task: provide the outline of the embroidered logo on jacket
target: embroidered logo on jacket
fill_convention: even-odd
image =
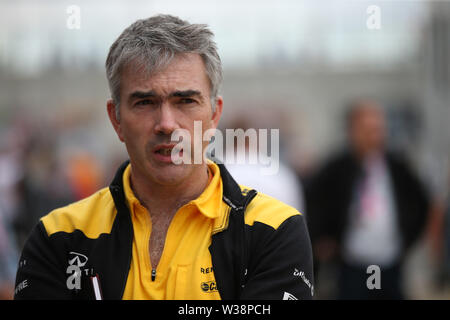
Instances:
[[[292,294],[288,292],[284,292],[282,300],[298,300],[298,298],[293,295]]]
[[[88,257],[80,253],[71,251],[73,252],[69,252],[68,266],[65,272],[69,275],[66,281],[66,285],[69,290],[77,289],[81,289],[81,279],[82,273],[83,271],[86,275],[93,274],[93,269],[86,268],[82,269],[88,262]]]
[[[304,272],[302,271],[300,271],[296,268],[295,267],[293,275],[296,277],[300,277],[305,284],[307,285],[311,292],[311,296],[315,295],[314,294],[314,287],[312,283],[306,277]]]
[[[209,281],[207,282],[203,282],[201,283],[201,287],[202,291],[206,293],[217,292],[217,286],[215,281]]]

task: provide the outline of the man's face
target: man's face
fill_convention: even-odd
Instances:
[[[350,131],[353,146],[360,155],[365,156],[382,150],[384,146],[386,136],[384,116],[381,110],[374,106],[370,105],[365,105],[360,107],[362,109],[357,110],[355,115],[354,115]]]
[[[185,129],[190,133],[192,149],[194,140],[194,121],[201,121],[203,133],[207,129],[216,128],[222,111],[222,100],[219,96],[216,100],[216,112],[212,112],[210,93],[210,85],[202,59],[199,55],[190,53],[176,56],[166,68],[146,78],[141,72],[136,72],[131,68],[125,69],[122,75],[121,82],[119,119],[116,118],[113,101],[108,101],[108,114],[120,140],[125,143],[134,173],[143,175],[153,183],[164,185],[175,185],[190,179],[195,179],[199,170],[204,169],[204,164],[185,164],[175,165],[171,160],[171,150],[179,141],[171,141],[171,135],[177,129]],[[209,142],[202,142],[202,152]]]

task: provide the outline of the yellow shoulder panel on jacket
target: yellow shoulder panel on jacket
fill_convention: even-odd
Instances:
[[[112,197],[108,188],[103,188],[89,197],[64,207],[59,208],[52,211],[41,219],[49,236],[54,233],[63,231],[70,233],[77,229],[83,232],[86,237],[94,239],[99,237],[103,233],[110,233],[117,212]]]
[[[297,215],[301,215],[301,213],[294,208],[274,198],[259,192],[255,197],[250,203],[247,208],[245,216],[245,223],[250,226],[257,222],[263,223],[277,229],[284,221],[292,216]],[[241,186],[241,189],[248,189],[247,187]]]

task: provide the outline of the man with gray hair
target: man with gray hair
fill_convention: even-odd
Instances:
[[[118,170],[110,186],[79,202],[54,210],[40,220],[24,247],[17,272],[15,299],[311,299],[313,294],[312,256],[309,237],[304,218],[297,210],[275,199],[237,184],[223,165],[215,163],[204,156],[208,141],[193,141],[180,147],[171,139],[178,129],[194,135],[194,122],[201,124],[202,134],[217,127],[223,108],[223,99],[218,93],[222,77],[221,63],[212,34],[206,25],[192,24],[170,15],[158,15],[148,19],[138,20],[125,30],[112,45],[106,61],[106,70],[112,98],[107,101],[107,113],[118,137],[125,145],[130,158]],[[201,148],[203,159],[200,163],[174,163],[173,156],[184,156],[195,148]]]

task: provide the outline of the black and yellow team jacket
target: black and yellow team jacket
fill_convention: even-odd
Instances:
[[[313,295],[313,266],[310,241],[304,217],[292,207],[270,197],[238,185],[223,165],[207,162],[212,176],[208,185],[201,195],[178,210],[170,224],[161,258],[156,270],[152,270],[148,248],[151,230],[150,215],[134,196],[129,184],[130,166],[128,161],[119,168],[109,188],[105,188],[83,200],[53,211],[41,219],[32,232],[25,245],[20,259],[16,278],[15,299],[247,299],[311,299]]]

